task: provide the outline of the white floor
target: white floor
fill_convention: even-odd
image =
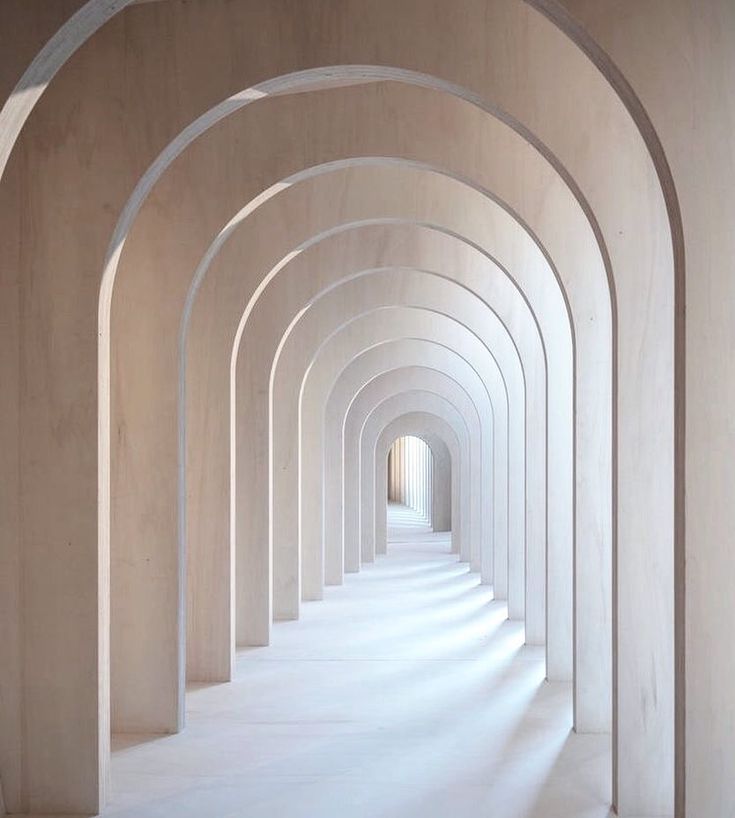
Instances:
[[[187,729],[179,735],[163,737],[116,737],[113,744],[113,800],[103,816],[131,818],[466,818],[605,818],[609,813],[610,741],[604,737],[571,734],[571,686],[544,682],[542,649],[524,647],[521,625],[506,620],[506,609],[448,550],[448,535],[433,535],[404,509],[392,509],[389,555],[346,579],[344,586],[327,589],[325,601],[304,604],[301,621],[276,624],[271,647],[245,650],[238,653],[237,678],[231,685],[196,686],[189,692]]]

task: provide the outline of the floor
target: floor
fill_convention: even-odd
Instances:
[[[609,800],[610,743],[608,737],[571,734],[571,690],[568,684],[544,682],[543,649],[524,647],[521,624],[507,621],[505,605],[449,552],[449,535],[432,533],[411,511],[397,506],[390,511],[389,554],[326,592],[325,601],[304,604],[300,621],[276,624],[271,646],[239,651],[236,680],[228,685],[194,686],[187,695],[188,727],[179,735],[163,737],[119,736],[113,742],[113,798],[104,818],[423,818],[607,818]]]

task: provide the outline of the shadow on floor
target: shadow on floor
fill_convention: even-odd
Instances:
[[[238,650],[235,681],[226,685],[191,685],[187,695],[187,728],[175,737],[116,737],[113,756],[113,800],[103,815],[121,818],[463,818],[609,818],[610,737],[571,734],[571,684],[544,682],[544,649],[523,645],[523,623],[507,621],[507,609],[449,552],[447,535],[390,544],[388,555],[325,591],[325,600],[303,606],[300,621],[275,623],[270,647]]]

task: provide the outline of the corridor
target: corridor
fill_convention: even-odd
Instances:
[[[466,818],[486,815],[495,818],[602,818],[609,814],[610,737],[571,734],[571,684],[543,682],[543,647],[523,646],[522,623],[507,621],[506,603],[493,600],[492,591],[449,552],[449,534],[433,534],[407,506],[389,507],[389,553],[346,577],[344,586],[326,588],[324,602],[304,604],[300,621],[275,623],[270,647],[238,650],[235,680],[229,685],[191,685],[187,691],[187,729],[170,737],[116,736],[113,741],[113,794],[104,816],[119,818],[275,818]]]
[[[735,818],[735,651],[726,624],[735,618],[735,344],[735,0],[0,0],[0,817],[164,818]]]

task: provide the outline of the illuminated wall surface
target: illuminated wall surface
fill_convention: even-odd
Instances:
[[[112,816],[494,818],[735,817],[735,653],[729,627],[735,615],[735,319],[735,140],[735,4],[728,0],[4,0],[0,5],[0,741],[0,814]]]

